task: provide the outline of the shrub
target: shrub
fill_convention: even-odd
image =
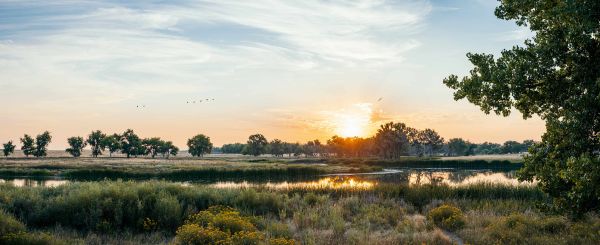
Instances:
[[[292,245],[296,244],[294,240],[283,238],[273,238],[269,239],[269,244],[272,245]]]
[[[231,240],[233,244],[240,245],[256,245],[265,240],[264,235],[264,234],[260,232],[254,231],[241,231],[232,235]]]
[[[432,223],[441,228],[452,231],[460,229],[465,225],[465,219],[462,211],[458,208],[447,204],[433,209],[428,212],[428,218]]]
[[[178,228],[176,235],[176,241],[178,244],[193,245],[203,245],[224,244],[229,238],[229,234],[226,233],[216,228],[212,227],[202,227],[196,224],[187,224]]]
[[[230,211],[220,213],[215,215],[212,222],[208,224],[227,232],[234,233],[245,231],[255,231],[256,227],[246,218],[240,216],[238,212]]]

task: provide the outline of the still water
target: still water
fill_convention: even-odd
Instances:
[[[184,185],[199,184],[197,183],[206,184],[218,188],[243,188],[260,187],[274,189],[292,189],[296,188],[317,189],[325,188],[338,189],[368,189],[382,183],[415,185],[430,184],[443,184],[451,186],[461,186],[480,183],[489,183],[511,185],[531,185],[534,183],[526,182],[519,182],[516,177],[514,171],[472,170],[467,170],[443,168],[425,168],[421,169],[407,168],[398,168],[394,169],[386,169],[380,172],[364,173],[333,174],[331,175],[316,175],[308,179],[280,181],[281,176],[278,176],[278,181],[272,181],[268,179],[260,180],[254,179],[250,180],[241,178],[237,180],[229,181],[225,181],[216,178],[212,179],[201,179],[181,182],[179,181],[175,182]],[[70,182],[72,180],[56,179],[37,179],[19,178],[9,179],[0,177],[0,183],[6,183],[21,187],[34,187],[38,186],[53,187],[59,186]]]

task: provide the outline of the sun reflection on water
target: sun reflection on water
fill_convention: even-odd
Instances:
[[[338,189],[361,190],[365,190],[373,188],[377,182],[361,180],[349,177],[326,177],[317,181],[297,182],[285,182],[258,184],[253,184],[246,181],[242,182],[220,182],[212,185],[213,187],[220,188],[241,188],[264,187],[264,188],[281,190],[286,189]]]

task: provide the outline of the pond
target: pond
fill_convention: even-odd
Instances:
[[[376,185],[385,183],[390,184],[406,184],[411,185],[434,184],[445,184],[451,186],[460,186],[481,183],[489,183],[511,185],[530,185],[535,184],[530,182],[519,182],[516,177],[515,171],[483,170],[469,170],[449,168],[389,168],[379,172],[363,173],[348,173],[325,175],[317,175],[301,179],[292,178],[286,179],[284,175],[273,179],[267,178],[258,181],[256,178],[248,179],[241,178],[233,180],[229,179],[225,180],[217,178],[208,178],[196,179],[188,181],[175,181],[175,183],[181,183],[182,185],[203,184],[218,188],[242,188],[259,187],[275,189],[305,188],[310,189],[324,188],[341,189],[347,188],[360,189],[369,189]],[[22,177],[20,178],[4,178],[0,177],[0,183],[9,183],[16,186],[25,187],[33,187],[37,186],[54,187],[62,185],[77,180],[55,179],[31,178]]]

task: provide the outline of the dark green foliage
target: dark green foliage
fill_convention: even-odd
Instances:
[[[106,145],[104,144],[105,142],[106,134],[103,133],[99,130],[95,130],[97,131],[92,131],[89,135],[86,141],[90,146],[92,151],[92,156],[95,157],[102,154],[102,152],[105,148]]]
[[[21,149],[24,155],[27,157],[30,155],[33,155],[35,151],[35,143],[34,139],[30,136],[26,134],[25,134],[23,138],[20,139],[22,145]]]
[[[269,154],[270,154],[277,157],[282,157],[284,154],[284,146],[282,141],[278,139],[273,139],[268,145],[268,150]]]
[[[467,155],[469,149],[470,143],[471,142],[466,141],[461,138],[453,138],[448,141],[448,155],[453,156],[462,156]]]
[[[243,154],[247,155],[258,156],[266,153],[267,151],[268,140],[261,134],[255,134],[250,136],[244,149]]]
[[[120,140],[121,152],[125,154],[127,154],[126,155],[128,159],[132,155],[136,156],[144,153],[145,149],[143,148],[141,140],[131,129],[127,129],[121,136]]]
[[[158,154],[159,154],[161,150],[161,146],[162,146],[166,143],[157,137],[152,137],[154,138],[150,138],[144,139],[142,141],[142,145],[145,149],[144,154],[146,155],[150,155],[153,159]]]
[[[233,144],[224,144],[221,148],[221,152],[225,154],[241,154],[245,146],[244,144],[240,143],[235,143]]]
[[[600,150],[600,73],[600,40],[598,36],[600,29],[598,14],[600,10],[600,1],[542,1],[503,1],[494,13],[498,18],[516,21],[517,25],[529,27],[535,34],[534,40],[526,40],[523,46],[516,46],[509,50],[502,50],[500,57],[496,58],[489,54],[467,54],[468,58],[474,66],[469,75],[461,79],[452,74],[442,82],[455,91],[454,96],[456,100],[465,98],[470,102],[478,106],[486,113],[494,112],[499,115],[508,116],[514,107],[521,112],[525,119],[537,114],[546,121],[546,132],[542,138],[542,142],[530,148],[530,157],[526,157],[524,170],[519,174],[522,180],[538,179],[541,187],[555,199],[555,209],[579,215],[587,211],[600,210],[598,195],[591,195],[598,190],[583,189],[582,186],[598,188],[592,181],[598,181],[599,171],[588,171],[585,178],[569,173],[575,169],[572,165],[590,163],[589,166],[598,166]]]
[[[47,147],[51,141],[52,137],[48,131],[45,131],[45,132],[41,134],[36,136],[35,145],[35,149],[33,153],[34,156],[39,157],[43,157],[47,155]]]
[[[199,134],[188,140],[187,144],[188,148],[188,152],[193,156],[201,157],[205,154],[207,154],[211,153],[213,146],[213,145],[210,140],[210,137],[208,137],[202,134]]]
[[[174,144],[170,141],[161,141],[159,145],[158,152],[160,154],[165,158],[168,158],[170,155],[175,156],[178,154],[179,150],[179,148],[173,145]]]
[[[11,154],[14,153],[14,149],[17,147],[12,143],[14,142],[10,141],[8,142],[3,144],[3,153],[5,157],[7,157]]]
[[[83,149],[86,145],[86,143],[82,137],[72,137],[68,138],[68,143],[70,146],[70,148],[67,148],[65,151],[72,155],[73,157],[77,157],[81,156],[81,153]]]
[[[111,158],[113,153],[118,151],[122,148],[121,143],[121,136],[117,134],[112,134],[114,135],[111,135],[104,137],[102,142],[101,145],[105,146],[109,151],[109,155]]]

